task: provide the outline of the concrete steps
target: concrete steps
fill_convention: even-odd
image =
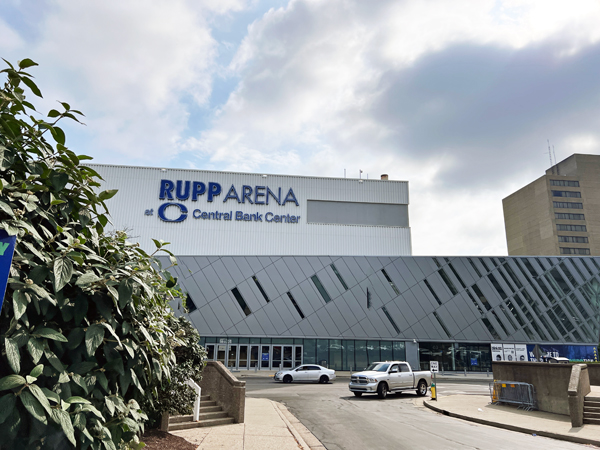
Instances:
[[[584,404],[584,418],[583,420],[584,424],[593,424],[600,425],[600,396],[595,392],[589,394],[585,397]]]
[[[192,415],[175,416],[169,417],[169,425],[168,430],[171,431],[179,430],[202,427],[206,427],[230,424],[234,423],[234,419],[224,412],[221,407],[216,404],[216,401],[210,400],[210,395],[202,395],[201,398],[199,420],[194,423]]]

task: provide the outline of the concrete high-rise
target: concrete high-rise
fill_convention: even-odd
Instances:
[[[553,166],[541,177],[502,200],[509,255],[600,255],[600,155],[574,154]]]

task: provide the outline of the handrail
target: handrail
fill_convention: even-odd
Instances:
[[[189,386],[194,390],[196,394],[196,398],[194,403],[193,412],[193,421],[198,421],[199,419],[200,408],[201,394],[201,387],[192,380],[190,379],[185,382]]]

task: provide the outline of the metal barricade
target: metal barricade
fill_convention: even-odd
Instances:
[[[533,410],[537,409],[536,402],[535,389],[533,385],[524,382],[504,381],[496,381],[489,384],[490,394],[492,400],[492,404],[505,403],[518,405],[518,409],[522,408],[526,410]]]

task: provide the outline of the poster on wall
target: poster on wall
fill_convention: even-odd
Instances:
[[[492,357],[492,361],[500,361],[504,360],[503,353],[503,345],[501,344],[496,344],[492,343],[491,345]]]
[[[515,344],[515,353],[516,361],[528,361],[528,357],[527,346],[526,344]]]
[[[515,345],[513,344],[503,344],[503,348],[504,358],[505,361],[514,361],[516,360],[515,353]]]

